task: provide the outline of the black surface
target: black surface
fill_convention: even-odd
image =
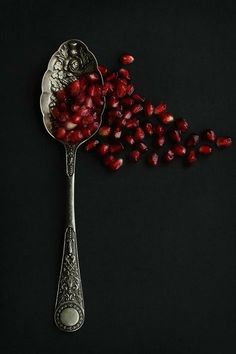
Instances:
[[[136,61],[131,70],[138,90],[155,102],[166,99],[172,112],[188,118],[194,131],[210,126],[223,134],[236,136],[235,92],[236,56],[236,6],[234,1],[152,1],[4,1],[1,5],[2,28],[1,65],[1,138],[2,174],[1,279],[1,334],[0,349],[3,354],[21,353],[144,354],[233,354],[236,350],[236,247],[235,238],[236,174],[235,145],[228,151],[216,153],[190,169],[185,169],[177,162],[165,168],[149,169],[142,164],[123,168],[119,173],[111,175],[105,171],[95,159],[83,153],[79,154],[76,187],[77,225],[79,236],[80,258],[86,307],[86,322],[80,331],[73,334],[63,334],[53,325],[53,310],[61,256],[64,225],[64,152],[62,146],[54,142],[44,131],[39,106],[40,82],[50,56],[65,39],[79,38],[86,42],[100,62],[112,67],[123,50],[135,54]]]

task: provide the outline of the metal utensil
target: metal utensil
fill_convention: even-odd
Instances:
[[[76,154],[78,147],[89,139],[85,139],[77,144],[72,144],[64,143],[66,155],[67,202],[66,209],[66,227],[64,237],[64,243],[61,267],[55,306],[55,322],[58,328],[67,332],[72,332],[77,330],[82,326],[85,316],[84,303],[80,272],[77,244],[74,204],[74,186],[75,176]],[[40,99],[40,106],[43,117],[43,122],[48,133],[54,138],[51,114],[50,112],[56,101],[55,92],[65,87],[71,82],[77,79],[84,74],[95,72],[99,75],[102,84],[103,80],[98,68],[98,64],[95,57],[83,42],[76,39],[72,39],[63,43],[56,52],[52,55],[42,81],[42,93]],[[105,104],[105,99],[103,109],[100,116],[100,125]],[[89,138],[97,132],[95,131]]]

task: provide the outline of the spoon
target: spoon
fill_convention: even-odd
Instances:
[[[80,272],[77,244],[74,204],[74,188],[75,176],[76,156],[77,148],[93,136],[100,127],[105,106],[105,101],[104,97],[100,108],[96,129],[89,137],[83,138],[77,142],[72,142],[55,138],[55,132],[54,121],[51,113],[56,104],[56,93],[68,87],[70,83],[80,79],[84,75],[88,75],[95,72],[99,81],[103,85],[103,80],[101,74],[98,69],[98,64],[94,55],[82,41],[75,39],[71,39],[61,44],[58,50],[54,53],[49,61],[47,69],[43,77],[42,84],[42,93],[40,99],[40,106],[43,117],[43,123],[48,133],[55,139],[61,142],[65,146],[66,160],[67,196],[66,215],[66,222],[62,260],[57,293],[55,307],[54,318],[56,326],[60,329],[67,332],[72,332],[78,330],[83,324],[85,316],[84,303]]]

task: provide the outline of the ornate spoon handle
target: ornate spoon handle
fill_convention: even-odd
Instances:
[[[82,325],[84,321],[84,304],[81,279],[80,272],[75,224],[74,201],[74,187],[75,171],[76,151],[76,147],[72,145],[65,145],[66,155],[67,192],[67,226],[65,231],[63,253],[56,300],[55,309],[55,322],[59,329],[68,332],[72,332],[78,330]]]

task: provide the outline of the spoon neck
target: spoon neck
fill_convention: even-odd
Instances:
[[[65,145],[66,157],[66,168],[67,188],[67,209],[66,207],[67,213],[67,225],[72,227],[75,232],[75,218],[74,197],[74,187],[75,175],[76,155],[76,146],[72,145]]]

